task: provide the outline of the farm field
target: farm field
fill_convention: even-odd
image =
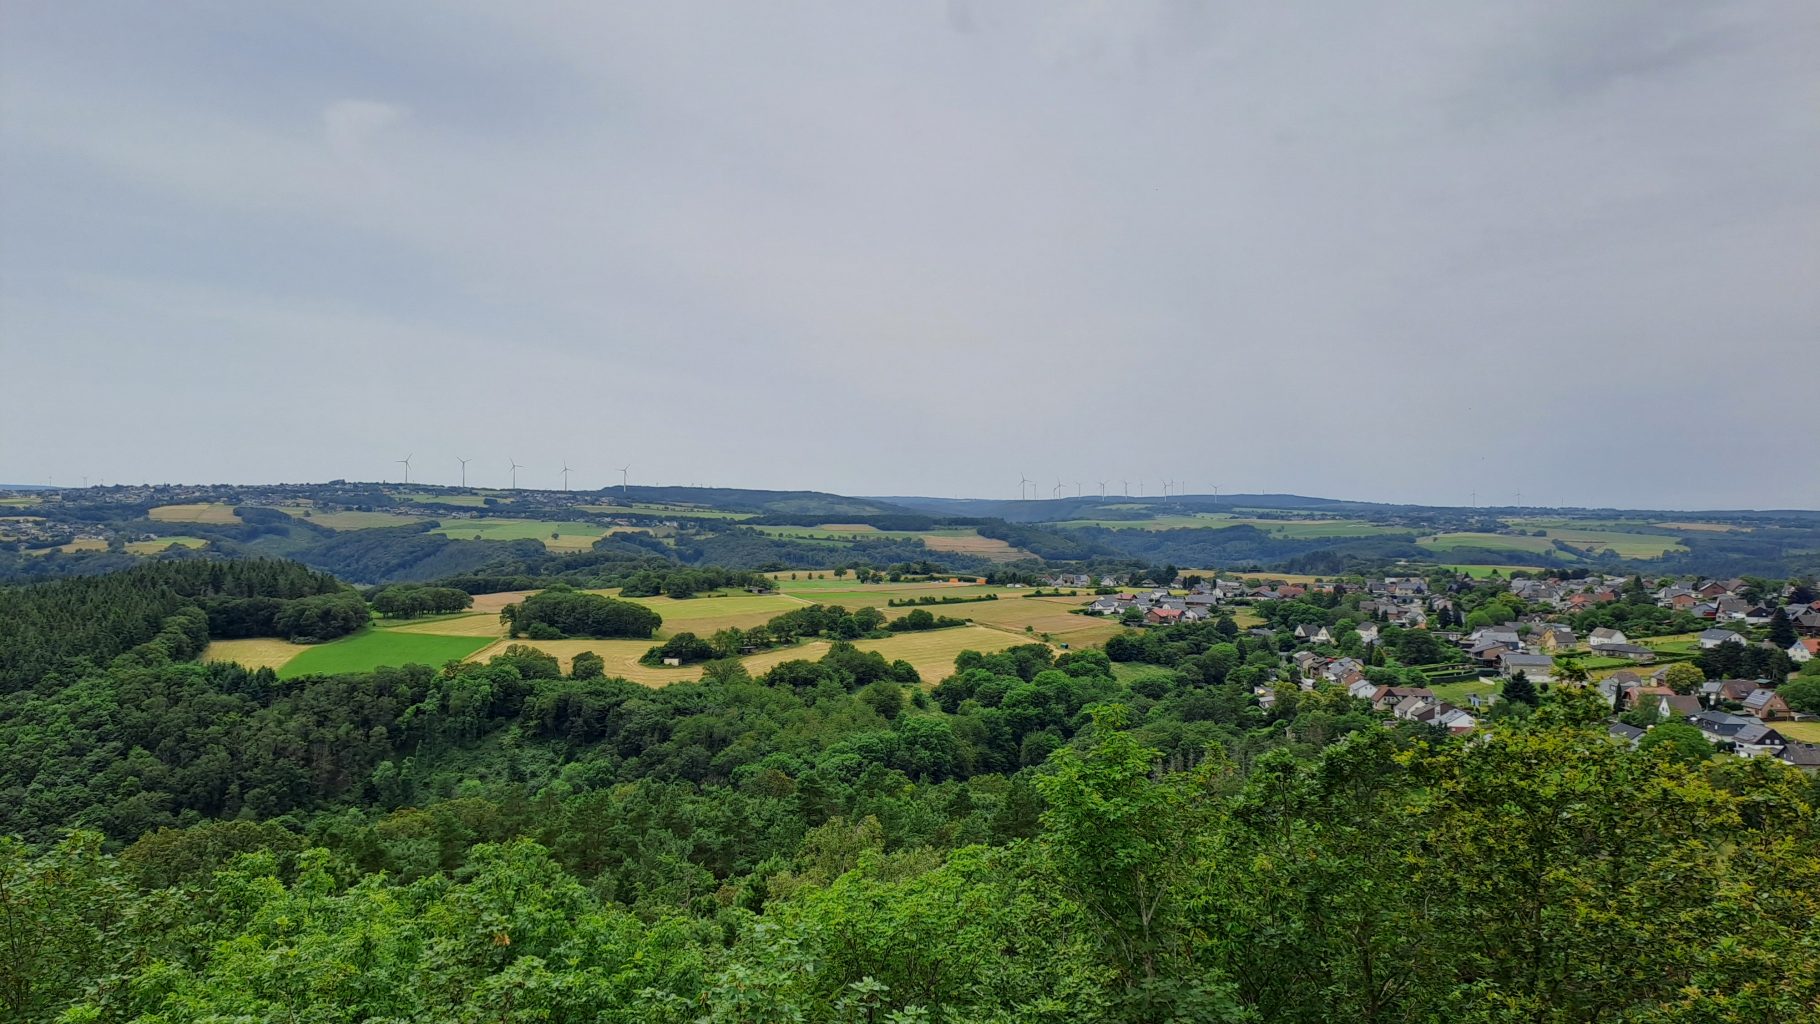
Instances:
[[[74,553],[84,551],[95,551],[106,550],[107,542],[97,538],[81,538],[56,547],[26,549],[29,554],[43,555],[52,552]]]
[[[964,649],[990,653],[1035,640],[976,625],[893,636],[885,639],[856,641],[855,646],[862,650],[878,652],[888,660],[906,660],[916,668],[925,685],[934,685],[952,673],[954,660]]]
[[[478,494],[456,494],[411,493],[398,496],[418,503],[465,506],[470,507],[484,507],[487,496]],[[502,498],[497,500],[511,500]]]
[[[740,520],[754,518],[754,514],[681,506],[671,506],[633,502],[627,503],[576,505],[581,510],[608,515],[633,514],[674,518],[690,518]]]
[[[504,636],[504,628],[499,619],[497,612],[469,612],[448,616],[441,616],[419,620],[397,620],[396,625],[389,621],[384,628],[397,633],[474,637],[496,639]]]
[[[0,506],[9,507],[29,507],[37,504],[42,500],[35,496],[12,496],[8,497],[0,497]]]
[[[1440,551],[1463,547],[1543,553],[1554,551],[1563,557],[1573,557],[1555,548],[1553,542],[1559,540],[1575,547],[1597,551],[1611,549],[1623,558],[1656,558],[1670,551],[1686,551],[1685,547],[1673,536],[1551,524],[1573,522],[1569,520],[1523,520],[1516,523],[1519,528],[1544,529],[1545,537],[1514,534],[1463,532],[1447,533],[1420,538],[1417,544]]]
[[[1545,553],[1557,550],[1548,537],[1471,532],[1456,532],[1420,537],[1417,542],[1420,546],[1442,552],[1459,548],[1478,548],[1495,551],[1519,551],[1529,553]]]
[[[665,597],[621,598],[650,608],[662,616],[664,624],[659,635],[666,637],[680,631],[690,631],[704,636],[722,628],[734,627],[744,629],[759,625],[780,614],[804,606],[804,601],[777,594],[756,595],[741,593],[713,596],[701,596],[681,600]],[[618,595],[609,591],[596,591],[613,597]]]
[[[235,662],[250,668],[267,668],[278,669],[301,653],[305,648],[277,638],[244,638],[212,641],[199,659],[204,662]]]
[[[1280,539],[1344,538],[1411,533],[1407,528],[1343,519],[1264,519],[1239,517],[1225,513],[1199,513],[1195,514],[1168,515],[1146,520],[1074,520],[1048,524],[1060,527],[1100,527],[1110,529],[1140,529],[1154,531],[1185,528],[1219,529],[1250,525]]]
[[[932,531],[919,535],[928,549],[936,551],[971,554],[997,561],[1011,561],[1033,557],[1030,553],[1003,540],[981,536],[975,529],[947,529]]]
[[[200,538],[185,536],[167,536],[153,540],[129,542],[125,544],[125,550],[129,553],[137,555],[150,555],[159,553],[174,545],[187,548],[200,548],[206,545],[206,541]]]
[[[295,517],[325,528],[340,531],[393,527],[424,521],[424,517],[380,511],[347,510],[327,511],[290,507],[280,509]]]
[[[1073,610],[1092,602],[1092,596],[1054,598],[1002,598],[998,601],[930,607],[931,613],[959,618],[971,618],[979,623],[1018,633],[1028,624],[1036,634],[1050,633],[1059,641],[1074,644],[1099,644],[1123,630],[1116,618],[1073,614]],[[890,614],[900,614],[907,609],[881,609]]]
[[[515,540],[528,539],[541,541],[550,550],[585,551],[609,532],[607,526],[585,523],[519,519],[478,519],[474,520],[448,520],[432,532],[456,539]]]
[[[565,675],[571,671],[573,658],[580,653],[590,651],[602,657],[605,676],[619,677],[644,685],[659,686],[677,682],[693,682],[700,678],[701,666],[653,667],[640,664],[638,659],[659,641],[631,639],[572,639],[549,641],[535,641],[521,638],[516,640],[498,639],[468,654],[467,661],[484,661],[501,654],[511,645],[528,646],[556,657]]]
[[[1768,723],[1786,738],[1795,741],[1807,743],[1820,743],[1820,721],[1813,721],[1795,722],[1786,721],[1780,722]]]
[[[1483,698],[1489,695],[1495,695],[1501,687],[1500,683],[1492,681],[1463,681],[1429,686],[1439,699],[1461,708],[1470,709],[1470,697],[1476,694]]]
[[[944,528],[925,531],[885,531],[863,524],[846,524],[830,523],[812,527],[760,525],[751,528],[774,537],[813,543],[842,544],[868,540],[896,539],[919,540],[931,551],[972,554],[998,561],[1011,561],[1034,556],[1000,539],[983,537],[973,528]]]
[[[888,660],[906,660],[915,667],[926,685],[932,685],[951,674],[954,659],[963,649],[990,652],[1034,641],[979,625],[855,642],[859,650],[877,651]],[[482,661],[504,652],[513,643],[531,647],[557,657],[566,674],[575,655],[588,650],[602,656],[606,676],[619,676],[644,685],[664,685],[676,682],[691,682],[700,678],[700,664],[678,667],[646,666],[637,661],[656,641],[579,639],[554,641],[500,640],[473,651],[467,660]],[[819,660],[831,646],[827,641],[818,641],[762,652],[740,659],[749,672],[756,676],[788,660]],[[294,667],[281,674],[295,674]]]
[[[220,503],[195,503],[191,504],[177,504],[154,507],[148,511],[147,517],[155,521],[172,522],[185,522],[222,525],[238,524],[241,520],[229,505]]]
[[[1751,532],[1752,528],[1744,526],[1731,524],[1704,522],[1663,522],[1652,524],[1660,528],[1700,532]]]
[[[413,663],[439,666],[448,661],[464,659],[490,643],[485,637],[433,635],[403,632],[381,628],[371,628],[354,635],[324,644],[298,647],[299,654],[277,667],[280,677],[293,678],[301,675],[367,671],[382,666],[396,666]]]

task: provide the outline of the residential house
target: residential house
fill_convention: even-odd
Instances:
[[[1655,661],[1656,653],[1652,648],[1639,645],[1626,643],[1610,643],[1608,644],[1592,644],[1591,649],[1592,653],[1599,656],[1624,658],[1634,662],[1647,663]]]
[[[1792,717],[1792,712],[1785,700],[1775,689],[1764,687],[1752,692],[1744,701],[1745,710],[1763,721],[1771,721],[1784,720]]]
[[[1755,718],[1735,715],[1726,712],[1709,710],[1689,717],[1689,724],[1695,725],[1709,741],[1722,747],[1728,746],[1741,756],[1753,756],[1778,753],[1786,743],[1782,735]]]
[[[1789,742],[1783,747],[1779,756],[1785,762],[1810,773],[1820,772],[1820,744],[1800,742]]]
[[[1145,614],[1145,623],[1153,625],[1172,625],[1180,623],[1183,618],[1184,610],[1175,608],[1157,606],[1149,609]]]
[[[1735,643],[1743,646],[1746,642],[1743,636],[1733,631],[1715,628],[1703,631],[1698,636],[1699,647],[1703,650],[1713,649],[1725,643]]]
[[[1589,645],[1612,644],[1624,644],[1629,643],[1629,638],[1620,630],[1607,627],[1597,627],[1590,631],[1587,638]]]
[[[1608,733],[1614,737],[1627,743],[1634,748],[1646,733],[1645,729],[1620,722],[1614,722],[1608,725]]]
[[[1325,625],[1313,624],[1304,624],[1296,627],[1294,634],[1297,639],[1308,643],[1325,644],[1333,642],[1332,634]]]
[[[1570,628],[1557,624],[1547,624],[1538,630],[1533,636],[1532,644],[1539,650],[1552,653],[1558,653],[1570,650],[1578,643],[1577,638]]]
[[[1787,650],[1788,656],[1797,663],[1805,663],[1820,655],[1820,638],[1814,637],[1799,637]]]
[[[1374,710],[1385,710],[1392,709],[1402,701],[1414,699],[1434,699],[1433,691],[1420,687],[1382,686],[1375,690],[1372,699]]]
[[[1367,621],[1357,625],[1356,629],[1361,641],[1367,644],[1374,644],[1378,642],[1380,634],[1379,625],[1374,622]]]
[[[1533,683],[1550,682],[1553,677],[1554,658],[1546,655],[1530,655],[1514,653],[1504,653],[1499,660],[1500,674],[1509,679],[1521,671]]]

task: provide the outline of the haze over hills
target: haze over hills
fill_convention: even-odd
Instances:
[[[1332,573],[1417,564],[1500,565],[1552,570],[1775,574],[1801,572],[1820,564],[1820,513],[1800,510],[1701,512],[1658,510],[1433,507],[1282,494],[1056,497],[1030,501],[914,496],[859,497],[812,491],[630,485],[585,491],[468,488],[333,481],[321,484],[108,486],[83,489],[13,490],[0,506],[0,540],[9,550],[0,576],[26,578],[106,571],[145,557],[286,557],[365,583],[424,580],[491,567],[563,571],[561,560],[650,559],[748,569],[925,563],[963,572],[1007,571],[1010,566],[1167,564]]]

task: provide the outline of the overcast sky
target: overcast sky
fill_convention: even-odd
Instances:
[[[463,455],[471,483],[503,484],[513,456],[523,484],[553,486],[565,458],[575,486],[636,482],[1010,497],[1018,481],[1187,481],[1191,492],[1279,491],[1370,500],[1591,505],[1820,508],[1820,3],[1787,2],[1409,3],[479,3],[5,3],[0,49],[0,482],[396,480],[406,453],[423,481],[455,482]]]

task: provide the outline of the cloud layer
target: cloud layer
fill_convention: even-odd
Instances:
[[[1815,413],[1820,350],[1820,9],[1806,3],[1406,4],[954,3],[943,5],[771,4],[40,5],[13,9],[0,50],[0,331],[0,479],[253,481],[385,477],[411,451],[421,479],[504,477],[508,454],[529,466],[520,482],[552,484],[564,458],[593,486],[630,461],[645,482],[1008,496],[1022,473],[1042,480],[1185,479],[1194,491],[1276,491],[1442,503],[1511,499],[1556,505],[1820,507],[1811,446],[1788,441]]]

